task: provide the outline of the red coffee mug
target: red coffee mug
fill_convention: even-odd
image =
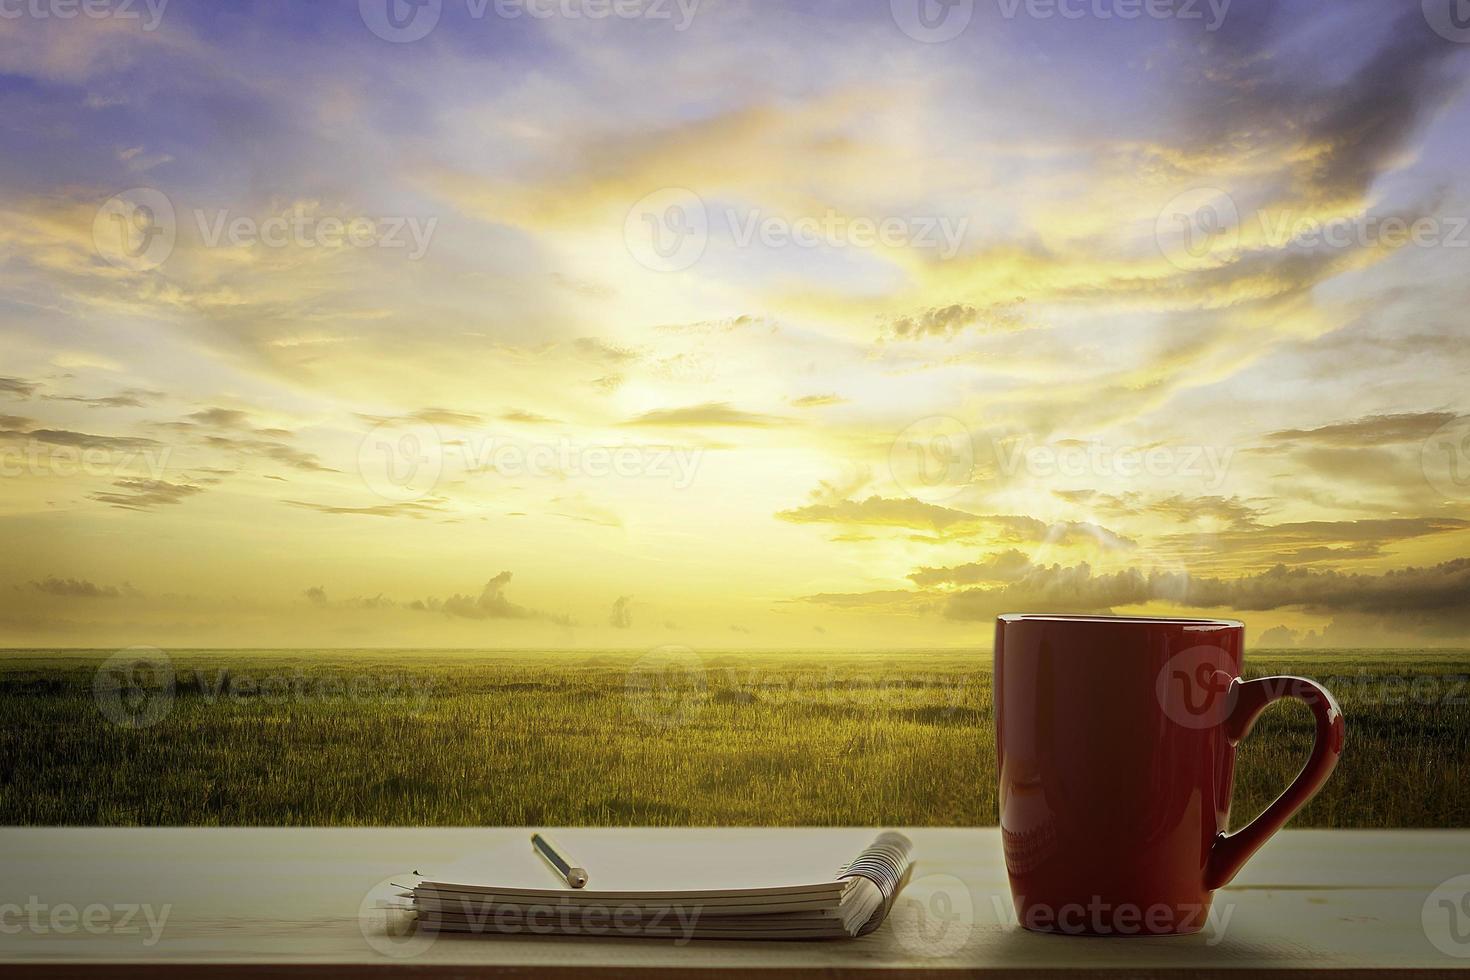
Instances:
[[[1227,884],[1250,856],[1323,786],[1341,754],[1345,730],[1341,712],[1329,691],[1300,677],[1241,678],[1244,627],[1239,621],[1012,614],[997,619],[994,658],[1000,820],[1007,867],[1020,924],[1032,930],[1096,935],[1197,933],[1208,921],[1213,890]],[[1240,831],[1227,833],[1236,746],[1266,706],[1288,695],[1305,701],[1316,718],[1316,740],[1306,765],[1282,795]]]

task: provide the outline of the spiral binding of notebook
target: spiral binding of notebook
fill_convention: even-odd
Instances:
[[[637,885],[634,873],[621,879],[615,871],[602,875],[602,888],[573,889],[460,883],[425,878],[397,887],[386,905],[414,915],[420,930],[496,935],[575,935],[656,937],[684,941],[696,939],[793,939],[848,938],[866,935],[880,927],[909,878],[913,866],[912,843],[902,834],[887,830],[833,875],[794,880],[790,874],[780,877],[781,856],[746,848],[724,856],[752,868],[747,874],[714,874],[695,886],[676,875],[670,885]],[[688,852],[668,854],[666,861],[675,867],[688,863]],[[723,847],[713,842],[696,850],[708,858]],[[599,862],[589,861],[597,885]]]
[[[911,841],[904,834],[886,830],[847,867],[841,878],[863,877],[872,882],[882,895],[882,904],[859,929],[857,935],[864,935],[876,929],[884,921],[894,902],[908,881],[913,865]]]

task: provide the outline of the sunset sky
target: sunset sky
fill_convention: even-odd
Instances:
[[[1182,3],[1174,16],[1118,17],[1104,0],[1045,17],[1046,5],[967,0],[922,19],[913,4],[624,0],[605,18],[594,0],[271,3],[112,2],[109,16],[57,16],[56,3],[13,4],[0,19],[0,517],[0,645],[67,646],[988,647],[997,612],[1050,611],[1235,615],[1269,645],[1470,645],[1470,88],[1470,36],[1417,2]]]

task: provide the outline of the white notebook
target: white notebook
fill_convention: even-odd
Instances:
[[[416,914],[419,927],[436,931],[512,935],[585,935],[658,937],[678,940],[702,938],[819,938],[863,935],[880,925],[912,870],[912,845],[906,836],[889,830],[848,861],[836,860],[831,849],[807,837],[776,845],[675,838],[591,850],[573,835],[563,841],[592,874],[588,887],[579,890],[558,885],[528,845],[520,855],[501,854],[493,863],[494,883],[461,873],[442,872],[405,879],[396,901]]]

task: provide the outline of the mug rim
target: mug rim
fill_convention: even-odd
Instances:
[[[1218,628],[1244,628],[1244,621],[1233,619],[1185,617],[1139,616],[1044,613],[1007,613],[996,616],[997,623],[1040,622],[1052,621],[1126,625],[1149,625]]]

